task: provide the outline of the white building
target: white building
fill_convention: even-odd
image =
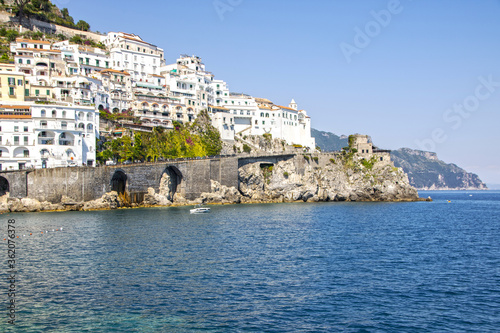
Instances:
[[[0,105],[0,132],[1,136],[0,147],[1,154],[0,159],[0,165],[3,170],[15,170],[30,167],[40,168],[55,167],[78,166],[84,165],[95,166],[96,151],[95,146],[99,128],[99,116],[93,107],[61,105],[49,104],[45,105],[39,104],[19,103],[19,105]]]
[[[110,67],[117,70],[124,70],[131,74],[132,79],[138,82],[150,83],[150,75],[160,75],[160,69],[164,64],[164,53],[163,49],[142,40],[138,35],[121,32],[109,32],[102,42],[108,47],[110,54]]]
[[[212,87],[215,94],[215,98],[216,106],[220,106],[228,110],[234,120],[234,133],[239,134],[256,135],[271,134],[273,138],[285,140],[289,144],[297,144],[311,149],[315,149],[315,139],[311,137],[310,119],[305,110],[298,110],[296,102],[293,99],[288,107],[277,105],[266,99],[258,98],[243,94],[230,92],[226,82],[219,80],[213,80]],[[219,131],[224,130],[218,125]]]
[[[107,54],[106,50],[101,50],[103,49],[68,43],[70,41],[62,41],[64,42],[54,43],[51,48],[60,50],[62,59],[66,62],[66,75],[73,75],[77,74],[87,76],[94,75],[102,70],[110,68],[110,58]]]
[[[214,78],[213,74],[205,70],[205,66],[199,57],[193,56],[182,55],[175,63],[166,66],[162,69],[162,73],[166,78],[166,85],[169,86],[171,96],[180,99],[182,104],[185,104],[187,108],[192,107],[197,114],[200,110],[208,109],[208,105],[215,105],[212,83]]]
[[[31,115],[30,107],[26,105],[0,105],[0,170],[14,170],[23,169],[31,164],[35,153],[35,145],[34,124]]]

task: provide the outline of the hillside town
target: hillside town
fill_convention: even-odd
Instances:
[[[96,166],[97,140],[102,137],[112,138],[128,132],[152,132],[157,126],[171,131],[175,123],[186,124],[192,123],[201,111],[206,110],[214,127],[219,130],[222,141],[230,142],[238,135],[261,135],[268,134],[289,144],[303,147],[311,150],[315,149],[315,140],[311,136],[311,120],[306,111],[301,109],[293,99],[288,105],[276,104],[267,99],[231,91],[227,82],[215,78],[198,56],[180,55],[174,64],[166,64],[164,50],[133,33],[111,32],[105,34],[84,34],[61,41],[51,41],[18,37],[9,44],[13,61],[0,64],[0,170],[17,170],[27,168],[45,168],[75,166]],[[118,119],[118,126],[105,126],[102,118]]]

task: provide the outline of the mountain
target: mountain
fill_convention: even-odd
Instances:
[[[329,132],[320,131],[315,129],[311,129],[311,135],[316,139],[316,145],[320,147],[322,151],[326,152],[327,151],[340,151],[344,147],[348,146],[348,137],[344,135],[343,136],[339,136]]]
[[[479,178],[476,174],[469,173],[463,169],[454,164],[448,164],[438,159],[436,153],[409,149],[410,148],[402,148],[391,152],[391,157],[396,167],[401,167],[407,173],[411,185],[421,190],[484,190],[488,187]],[[332,133],[312,129],[311,134],[316,140],[316,145],[320,147],[322,151],[338,151],[343,147],[348,146],[347,136],[339,136]]]
[[[484,190],[488,188],[479,178],[476,174],[470,173],[454,164],[448,164],[438,159],[437,154],[432,152],[428,152],[406,148],[402,148],[391,152],[391,157],[396,167],[401,167],[408,175],[411,184],[418,189],[427,190]]]

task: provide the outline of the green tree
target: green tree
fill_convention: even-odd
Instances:
[[[90,25],[86,22],[82,20],[79,20],[76,24],[77,29],[84,31],[89,31],[90,27]]]
[[[64,20],[72,24],[74,24],[74,20],[72,16],[69,15],[69,10],[67,8],[63,8],[61,11],[62,16]]]
[[[16,8],[16,14],[19,18],[19,22],[22,26],[22,21],[25,15],[25,9],[26,5],[30,3],[31,0],[14,0],[15,10]]]
[[[70,43],[72,43],[82,45],[83,43],[83,39],[78,35],[73,36],[70,40],[69,39]]]
[[[19,33],[17,31],[13,30],[7,30],[6,35],[7,40],[10,42],[14,42],[19,35]]]

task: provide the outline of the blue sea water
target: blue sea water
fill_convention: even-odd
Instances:
[[[191,215],[188,208],[158,208],[89,212],[0,214],[2,240],[7,236],[7,219],[15,219],[16,237],[15,327],[8,323],[8,251],[6,241],[1,245],[0,331],[25,332],[494,332],[500,331],[500,191],[478,192],[420,192],[422,197],[433,196],[434,202],[394,203],[319,203],[213,206],[210,215]]]

